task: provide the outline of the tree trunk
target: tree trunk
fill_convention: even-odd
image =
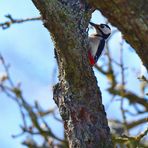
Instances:
[[[124,37],[129,43],[136,51],[140,57],[148,71],[148,0],[103,0],[85,0],[87,1],[93,6],[101,11],[109,20],[115,27],[116,25],[118,29],[123,33]]]
[[[80,0],[32,0],[33,2],[40,11],[43,18],[44,25],[50,32],[55,44],[60,74],[59,73],[59,78],[60,82],[54,88],[54,99],[59,108],[60,113],[64,122],[65,131],[68,139],[70,148],[112,148],[112,145],[109,127],[107,122],[106,115],[102,101],[101,92],[97,86],[97,82],[92,69],[89,63],[87,55],[88,37],[86,30],[91,16],[92,10],[88,5]]]

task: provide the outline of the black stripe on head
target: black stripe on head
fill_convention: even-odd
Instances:
[[[99,28],[98,28],[102,35],[99,36],[102,36],[103,39],[107,39],[110,35],[111,34],[104,34],[102,30]]]
[[[100,24],[100,28],[98,28],[101,33],[103,38],[106,39],[109,37],[110,33],[109,34],[105,34],[101,29],[102,28],[103,29],[105,27],[109,29],[110,30],[112,29],[106,24]]]
[[[111,31],[111,28],[106,24],[100,24],[100,28],[101,26],[103,29],[104,26],[110,29]]]
[[[105,26],[111,30],[111,28],[106,24],[104,24]]]
[[[107,35],[103,33],[102,32],[102,36],[105,40],[106,39],[111,35],[109,34],[107,34]]]

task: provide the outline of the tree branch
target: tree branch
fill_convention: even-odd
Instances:
[[[2,23],[0,23],[0,27],[2,27],[2,29],[8,29],[12,24],[25,23],[23,22],[34,21],[43,19],[40,17],[41,16],[32,18],[20,19],[15,19],[10,15],[8,15],[4,16],[10,20]]]
[[[113,25],[118,27],[119,30],[123,33],[124,37],[136,51],[140,57],[148,71],[148,59],[146,55],[148,55],[148,46],[147,42],[148,36],[148,9],[147,0],[137,0],[133,1],[125,0],[117,0],[119,1],[113,0],[109,0],[111,1],[106,0],[102,1],[103,0],[85,0],[88,2],[93,6],[101,11],[109,20]]]

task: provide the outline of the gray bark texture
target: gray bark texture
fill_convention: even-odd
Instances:
[[[130,45],[135,49],[137,53],[140,57],[148,71],[148,0],[85,0],[88,2],[93,6],[98,9],[108,18],[109,22],[110,22],[115,26],[122,32],[124,36],[123,36]]]
[[[86,30],[92,13],[92,9],[83,1],[79,0],[32,0],[35,5],[40,12],[43,19],[44,25],[49,31],[52,37],[55,44],[57,59],[58,59],[59,73],[59,82],[54,88],[54,99],[59,108],[60,113],[64,122],[64,126],[65,130],[69,143],[69,148],[113,148],[111,140],[110,130],[108,126],[106,115],[104,108],[102,104],[102,99],[100,90],[97,85],[97,82],[92,69],[89,63],[87,55],[88,37]]]

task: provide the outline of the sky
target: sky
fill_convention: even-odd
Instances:
[[[33,100],[38,100],[44,108],[54,107],[55,104],[52,98],[52,87],[57,81],[57,74],[56,61],[54,57],[53,44],[48,31],[43,26],[41,21],[34,21],[21,24],[12,25],[9,29],[5,30],[0,29],[0,52],[4,57],[7,62],[11,64],[10,72],[13,79],[17,83],[21,82],[21,87],[24,95],[28,102],[33,102]],[[25,138],[23,137],[13,139],[11,135],[20,133],[19,125],[21,124],[21,120],[19,111],[16,103],[11,100],[4,95],[0,94],[0,147],[5,148],[23,148],[21,141]],[[0,22],[3,22],[7,20],[4,16],[10,14],[15,18],[23,18],[34,17],[39,16],[39,12],[32,3],[31,0],[12,0],[14,1],[6,0],[0,0]],[[125,60],[125,64],[130,67],[137,69],[142,65],[140,59],[135,53],[133,49],[125,41],[124,45],[126,49],[127,48],[132,52],[125,50],[124,54],[126,58],[131,60]],[[113,51],[112,56],[118,59],[119,53],[119,46],[121,35],[120,31],[116,36],[112,38],[109,44],[110,47]],[[98,83],[101,89],[103,98],[109,98],[109,94],[107,94],[105,90],[108,84],[106,79],[98,73],[94,69],[97,80],[98,78]],[[137,93],[139,81],[133,77],[137,77],[137,75],[129,72],[128,79],[132,80],[126,85],[133,91]],[[112,118],[121,116],[118,112],[114,113],[119,107],[119,103],[113,103],[107,111],[108,117]],[[50,126],[54,125],[53,131],[61,137],[63,136],[63,130],[62,126],[56,122],[51,117],[50,122]],[[105,20],[98,11],[93,14],[92,21],[95,23],[101,22],[102,23],[106,22],[106,18]],[[103,55],[98,63],[99,64],[103,64]],[[108,99],[104,99],[103,103],[107,105]],[[139,72],[146,73],[144,69]],[[134,83],[136,88],[131,87]],[[53,79],[53,74],[55,78]]]
[[[38,100],[44,108],[54,107],[55,105],[52,99],[52,87],[56,82],[58,80],[52,80],[53,75],[53,71],[55,71],[56,61],[54,57],[53,48],[53,44],[50,38],[49,33],[43,26],[41,21],[37,21],[35,22],[30,22],[22,24],[14,25],[10,28],[6,30],[0,29],[0,52],[3,56],[7,62],[11,64],[10,72],[13,79],[17,83],[21,82],[21,86],[24,95],[28,102],[29,101]],[[21,124],[21,119],[17,104],[11,100],[3,95],[0,94],[0,139],[0,147],[7,148],[20,148],[24,147],[20,144],[23,138],[19,138],[13,139],[11,135],[20,133],[19,125]],[[4,16],[10,14],[15,18],[23,18],[34,17],[39,16],[39,13],[35,7],[30,0],[15,0],[11,1],[7,0],[0,0],[0,22],[3,22],[7,20]],[[62,131],[59,125],[54,130],[55,132]],[[50,124],[56,125],[55,120],[50,120]]]

